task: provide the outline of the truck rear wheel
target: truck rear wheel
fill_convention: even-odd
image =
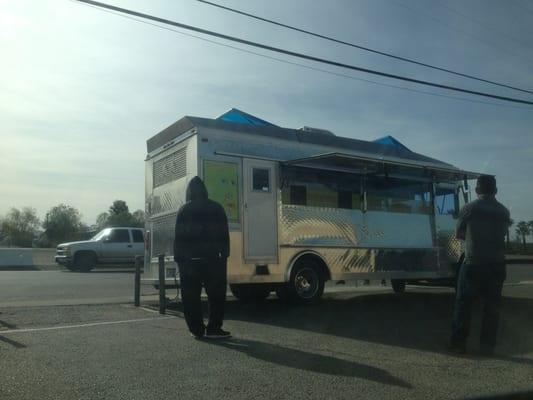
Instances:
[[[397,279],[392,279],[391,281],[391,285],[395,293],[403,293],[405,292],[406,284],[405,280]]]
[[[88,272],[93,269],[96,263],[96,255],[92,252],[79,252],[81,253],[76,254],[75,261],[75,265],[77,269],[83,272]]]
[[[233,284],[229,286],[233,296],[242,302],[257,302],[261,301],[265,299],[269,296],[272,289],[270,285],[262,284]]]

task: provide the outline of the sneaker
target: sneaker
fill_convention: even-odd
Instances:
[[[195,332],[191,331],[190,333],[192,337],[199,340],[204,338],[205,337],[205,333],[206,331],[205,326],[199,331],[201,332]]]
[[[208,329],[204,337],[208,339],[224,339],[229,338],[231,337],[231,333],[223,330],[224,329],[218,328],[220,329],[211,329],[213,330]]]

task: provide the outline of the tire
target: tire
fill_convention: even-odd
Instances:
[[[405,280],[397,279],[392,279],[391,281],[391,285],[395,293],[403,293],[405,292],[406,284]]]
[[[240,301],[245,303],[254,302],[259,302],[265,300],[270,294],[272,290],[271,285],[259,284],[233,284],[229,286],[234,297]]]
[[[318,266],[311,261],[305,261],[296,264],[292,271],[290,280],[286,288],[288,294],[289,300],[302,304],[311,304],[319,301],[324,291],[325,279],[324,275]]]
[[[90,252],[82,252],[78,254],[77,254],[75,258],[75,265],[77,270],[84,272],[88,272],[93,269],[96,263],[96,256],[94,253]]]

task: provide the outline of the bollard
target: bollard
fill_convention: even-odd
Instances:
[[[134,303],[135,307],[139,307],[140,305],[140,282],[141,268],[141,264],[143,260],[142,256],[137,255],[136,257],[135,255],[135,270],[134,291]]]
[[[159,314],[165,314],[166,308],[166,298],[165,275],[165,259],[164,261],[165,255],[163,254],[158,255],[159,267]]]

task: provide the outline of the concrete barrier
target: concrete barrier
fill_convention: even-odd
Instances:
[[[14,248],[8,248],[6,249],[0,249],[0,266],[33,266],[33,253],[32,249]]]

